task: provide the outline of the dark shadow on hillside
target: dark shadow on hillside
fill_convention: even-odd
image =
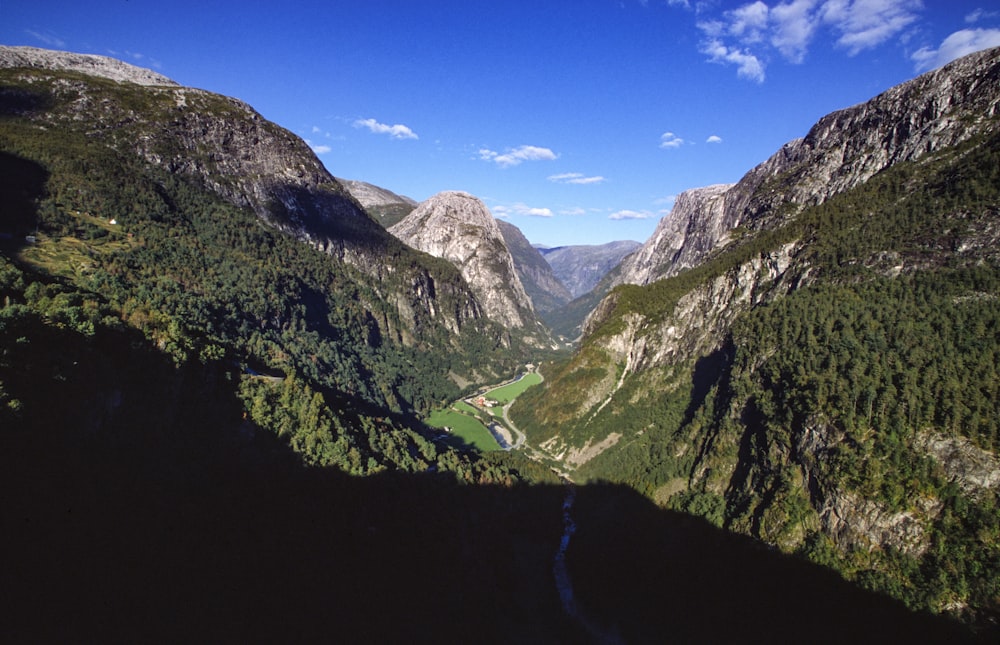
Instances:
[[[975,635],[956,623],[940,617],[912,612],[898,601],[857,588],[833,572],[776,551],[755,540],[723,531],[699,518],[658,508],[646,499],[617,486],[581,486],[575,510],[578,529],[568,553],[578,599],[591,620],[610,633],[618,633],[627,643],[736,643],[761,642],[860,643],[915,642],[927,643],[992,642],[997,633]]]
[[[2,604],[7,615],[0,628],[6,642],[392,642],[561,643],[588,642],[583,632],[563,614],[553,579],[553,559],[561,537],[564,489],[559,486],[473,486],[442,473],[353,478],[331,470],[303,468],[279,440],[242,425],[232,383],[221,366],[180,369],[123,332],[84,343],[67,330],[31,339],[47,348],[38,364],[20,364],[25,374],[16,393],[35,414],[33,423],[5,424],[0,431],[0,525],[4,534]],[[627,642],[657,642],[798,640],[852,642],[919,637],[920,641],[961,641],[969,635],[943,620],[914,616],[895,603],[860,592],[819,569],[769,551],[689,517],[661,511],[630,489],[611,485],[579,487],[574,513],[578,529],[568,553],[579,604],[592,620],[620,633]]]
[[[0,151],[0,243],[5,251],[14,251],[25,243],[25,237],[34,231],[37,225],[37,200],[42,196],[49,173],[39,164],[5,152]]]
[[[707,355],[697,359],[692,375],[690,402],[685,411],[681,427],[688,425],[693,419],[695,414],[703,405],[713,386],[719,383],[731,364],[734,351],[731,342]]]

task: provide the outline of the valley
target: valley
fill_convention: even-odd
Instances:
[[[527,389],[542,382],[542,375],[529,363],[528,370],[509,381],[483,388],[474,394],[455,401],[445,409],[435,410],[426,421],[432,427],[441,429],[451,437],[438,437],[459,447],[468,446],[481,450],[516,450],[525,446],[525,435],[508,419],[508,410],[516,398]]]
[[[1000,51],[982,50],[821,119],[737,181],[684,191],[647,242],[539,249],[473,194],[449,189],[418,203],[385,188],[332,176],[307,143],[236,99],[186,87],[116,60],[0,46],[0,482],[8,494],[0,514],[11,543],[0,559],[7,578],[5,640],[199,640],[397,642],[418,636],[445,642],[730,642],[751,640],[993,642],[1000,626]]]

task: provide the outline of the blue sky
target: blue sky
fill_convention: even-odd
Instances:
[[[496,215],[516,224],[532,242],[553,246],[648,238],[678,192],[698,186],[734,181],[829,112],[861,102],[894,85],[970,51],[1000,45],[1000,12],[991,0],[799,0],[739,2],[680,0],[427,0],[176,2],[136,0],[0,0],[0,42],[114,56],[155,70],[179,82],[243,99],[265,116],[306,139],[333,175],[367,181],[422,201],[441,190],[465,190],[483,199]]]

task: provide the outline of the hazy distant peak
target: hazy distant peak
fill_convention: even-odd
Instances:
[[[128,82],[148,86],[179,86],[176,82],[156,72],[129,64],[113,58],[102,56],[50,50],[24,46],[0,46],[0,68],[26,67],[73,71],[93,76],[103,77],[120,82]]]
[[[400,203],[416,206],[418,202],[409,197],[397,194],[389,190],[363,181],[338,178],[339,182],[345,186],[352,195],[366,209]]]

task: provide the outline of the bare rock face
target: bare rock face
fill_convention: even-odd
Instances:
[[[696,265],[711,249],[715,248],[729,231],[724,222],[725,200],[726,194],[733,184],[720,184],[685,191],[678,196],[670,213],[660,221],[651,238],[636,252],[624,262],[622,267],[621,282],[635,284],[647,284]]]
[[[371,217],[387,228],[397,223],[416,208],[419,203],[408,197],[399,195],[387,189],[362,181],[338,178],[338,180],[363,207]]]
[[[149,86],[178,86],[176,82],[151,70],[131,65],[116,59],[102,56],[41,49],[32,47],[0,47],[0,67],[23,67],[73,71],[117,81]]]
[[[517,274],[510,251],[505,242],[498,224],[486,206],[476,197],[464,192],[450,191],[437,194],[421,204],[407,217],[388,230],[406,244],[437,257],[446,259],[457,266],[480,302],[487,317],[509,328],[522,328],[534,323],[533,306]]]
[[[959,144],[978,136],[1000,110],[1000,97],[994,89],[1000,84],[1000,48],[974,53],[939,69],[892,88],[864,103],[831,113],[818,121],[803,138],[791,141],[732,186],[710,186],[680,194],[672,212],[665,217],[649,242],[623,265],[621,282],[643,285],[670,276],[698,264],[712,250],[728,242],[733,229],[742,226],[750,230],[775,227],[808,206],[820,204],[839,193],[861,185],[877,173],[893,165],[917,160],[928,153]]]
[[[501,220],[496,220],[512,256],[517,273],[537,312],[545,312],[554,310],[572,300],[571,294],[554,273],[552,268],[539,251],[533,246],[516,226]]]

